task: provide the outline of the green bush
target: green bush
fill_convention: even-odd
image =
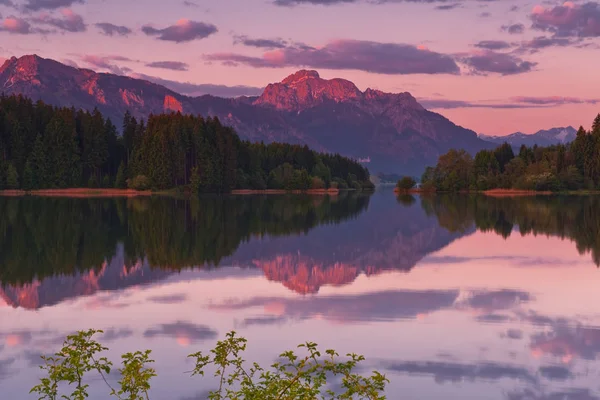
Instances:
[[[280,353],[279,360],[266,369],[256,363],[248,364],[242,357],[247,345],[247,340],[237,336],[235,332],[230,332],[223,341],[218,341],[214,349],[207,353],[198,352],[188,356],[195,364],[191,376],[204,376],[206,367],[214,369],[218,389],[209,393],[208,398],[212,400],[239,399],[284,400],[298,400],[324,398],[344,400],[355,399],[384,400],[383,392],[389,379],[375,370],[370,376],[357,375],[354,370],[365,357],[350,353],[342,360],[334,350],[327,350],[321,353],[315,343],[308,342],[297,347],[305,354],[296,354],[293,350]],[[83,400],[88,398],[88,385],[83,383],[89,378],[89,373],[97,373],[106,384],[109,397],[121,400],[150,400],[151,379],[157,376],[155,368],[148,366],[155,362],[150,358],[151,350],[124,354],[119,372],[118,387],[113,387],[107,378],[114,364],[103,355],[108,349],[93,339],[101,330],[87,330],[67,337],[60,351],[49,357],[41,357],[44,362],[41,368],[46,374],[30,392],[39,395],[39,399],[57,400],[62,399]],[[59,388],[72,390],[70,395],[61,395]]]
[[[146,176],[142,175],[138,175],[132,179],[127,181],[128,186],[130,189],[142,191],[144,190],[148,190],[151,188],[151,184],[149,179]]]
[[[416,182],[413,178],[408,176],[403,176],[397,183],[396,187],[401,190],[406,191],[412,189],[416,186]]]
[[[325,189],[325,183],[321,178],[317,177],[313,177],[312,180],[311,185],[311,189],[317,190],[321,189]]]

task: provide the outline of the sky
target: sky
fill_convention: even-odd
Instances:
[[[324,79],[343,78],[353,81],[361,90],[372,88],[390,92],[410,92],[427,108],[442,114],[458,124],[484,134],[504,135],[518,131],[532,133],[538,130],[568,125],[589,127],[600,108],[600,3],[592,1],[501,0],[0,0],[0,60],[30,54],[53,59],[75,66],[153,80],[186,95],[214,94],[222,96],[257,95],[267,84],[279,81],[299,69],[315,69]]]

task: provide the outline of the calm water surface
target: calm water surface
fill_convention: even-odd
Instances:
[[[113,362],[125,351],[152,348],[159,375],[153,382],[153,400],[203,399],[212,382],[187,376],[191,366],[185,355],[209,348],[232,329],[249,339],[247,358],[270,364],[281,351],[310,340],[343,353],[354,352],[367,356],[366,372],[377,368],[390,376],[389,399],[600,400],[600,232],[600,197],[530,197],[517,199],[473,197],[396,198],[390,191],[367,196],[315,197],[291,196],[243,197],[206,197],[194,202],[168,199],[92,200],[70,199],[0,198],[0,399],[32,399],[27,393],[39,376],[39,356],[56,350],[66,335],[80,329],[96,328],[106,330],[102,341],[110,347]],[[104,388],[94,380],[91,399],[103,399]]]

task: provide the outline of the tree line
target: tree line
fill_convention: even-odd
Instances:
[[[532,149],[522,145],[517,153],[507,142],[494,150],[484,150],[477,153],[474,158],[463,150],[451,150],[440,157],[436,166],[427,168],[421,179],[423,190],[434,190],[452,192],[471,190],[486,190],[499,188],[544,191],[587,190],[600,190],[600,113],[594,121],[590,132],[580,126],[575,140],[569,144],[562,144],[546,147],[533,146]]]
[[[149,116],[147,121],[137,119],[126,113],[120,130],[97,110],[89,111],[55,107],[20,96],[4,96],[0,96],[0,189],[21,189],[26,190],[83,187],[96,188],[123,188],[163,190],[182,186],[193,192],[228,192],[235,189],[278,189],[295,190],[341,188],[372,189],[368,170],[356,161],[336,154],[324,154],[313,151],[306,146],[277,143],[267,144],[242,141],[233,129],[222,125],[218,118],[207,118],[177,113]]]

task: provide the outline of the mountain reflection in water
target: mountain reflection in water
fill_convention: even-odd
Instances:
[[[40,353],[51,352],[70,331],[92,327],[106,330],[101,340],[122,350],[153,347],[160,368],[153,399],[201,398],[208,388],[184,375],[186,353],[206,347],[232,328],[240,331],[255,346],[247,358],[270,363],[276,353],[306,340],[368,356],[368,368],[384,370],[392,380],[387,397],[394,399],[600,400],[600,389],[596,378],[600,365],[600,315],[597,311],[600,252],[600,198],[589,196],[544,196],[509,198],[474,196],[398,196],[383,190],[372,195],[348,194],[337,196],[211,196],[192,201],[159,197],[126,199],[0,198],[0,390],[10,399],[24,399],[35,378]],[[181,388],[180,396],[171,396],[174,387]]]

